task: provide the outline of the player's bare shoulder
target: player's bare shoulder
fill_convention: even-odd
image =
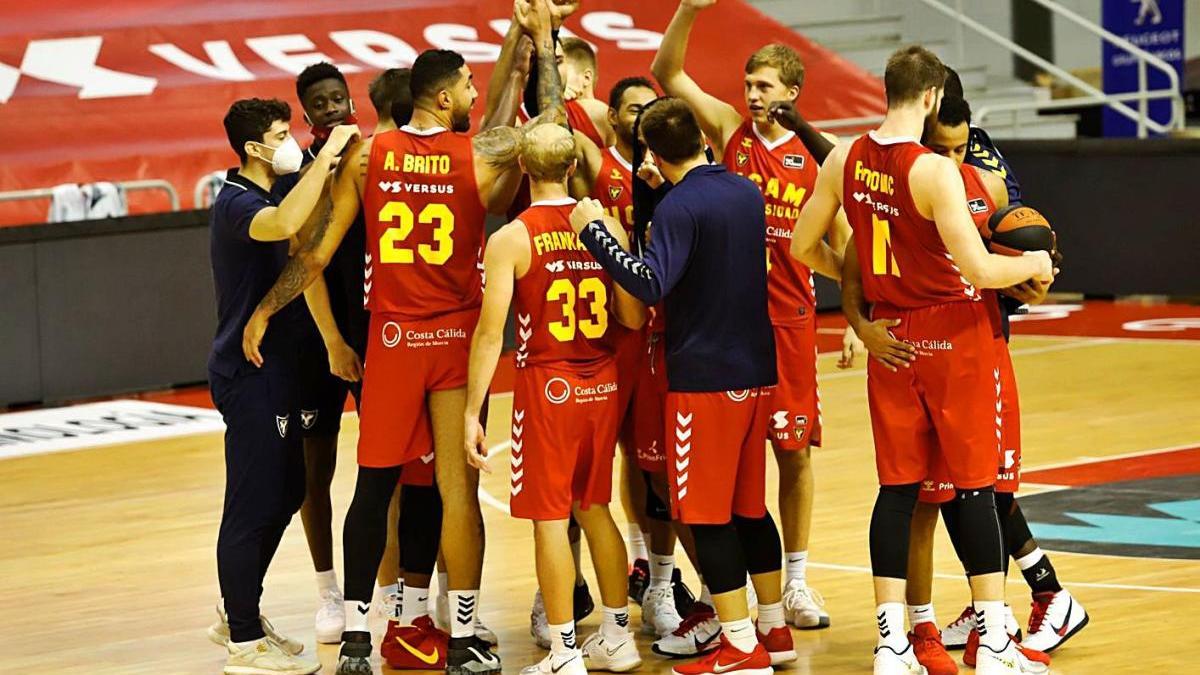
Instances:
[[[471,139],[473,152],[477,164],[482,164],[491,169],[505,169],[515,165],[516,159],[520,152],[523,134],[521,130],[514,127],[498,126],[476,134]]]
[[[1006,207],[1009,203],[1008,188],[1004,180],[997,174],[990,170],[980,167],[969,165],[971,170],[975,171],[980,178],[990,197],[998,209]]]
[[[528,271],[531,257],[528,227],[518,218],[501,227],[489,237],[485,251],[485,264],[490,261],[494,264],[502,264],[512,267],[516,277],[520,278]]]

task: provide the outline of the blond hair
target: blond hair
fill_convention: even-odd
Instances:
[[[533,181],[557,183],[565,180],[569,169],[575,158],[576,147],[572,134],[565,128],[557,124],[549,123],[542,123],[527,129],[523,139],[521,153],[522,166]]]
[[[773,67],[778,71],[781,82],[786,86],[802,87],[804,81],[805,69],[798,53],[792,47],[779,43],[772,43],[762,47],[751,55],[745,65],[745,73],[749,74],[763,67]]]

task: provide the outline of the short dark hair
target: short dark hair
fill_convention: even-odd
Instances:
[[[390,117],[399,125],[407,123],[412,113],[412,95],[410,90],[411,70],[407,68],[390,68],[382,72],[369,83],[368,91],[371,102],[379,118]],[[403,120],[398,119],[396,112],[404,113]]]
[[[946,97],[952,97],[965,98],[964,91],[961,79],[958,73],[952,67],[945,66],[946,75],[944,89]]]
[[[624,95],[629,89],[636,88],[645,88],[649,89],[657,94],[657,91],[652,83],[645,77],[636,76],[623,78],[616,83],[610,92],[608,104],[614,110],[619,109]]]
[[[416,59],[411,69],[410,89],[414,101],[434,95],[438,91],[456,82],[459,76],[459,70],[465,63],[464,58],[457,52],[450,50],[431,49],[423,52]]]
[[[264,99],[252,98],[235,101],[228,110],[223,121],[229,143],[243,164],[247,160],[244,144],[249,141],[261,143],[264,135],[275,121],[291,122],[291,109],[286,102],[276,99]]]
[[[947,95],[943,97],[938,113],[938,123],[950,127],[956,127],[965,123],[969,125],[971,121],[971,110],[968,102],[963,98],[956,96]]]
[[[650,150],[663,160],[672,163],[680,163],[701,154],[704,148],[702,132],[694,115],[690,108],[683,100],[672,97],[658,99],[653,106],[645,110],[640,119],[640,130]]]
[[[340,70],[333,64],[326,62],[320,62],[308,66],[297,75],[296,85],[297,97],[302,103],[308,89],[318,82],[330,79],[338,80],[347,87],[346,79]]]
[[[888,60],[884,78],[886,96],[889,106],[907,103],[918,98],[930,88],[944,88],[947,70],[938,57],[926,48],[916,45],[897,50]]]

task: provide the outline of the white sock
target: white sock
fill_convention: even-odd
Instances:
[[[1001,650],[1009,639],[1005,629],[1006,618],[1005,606],[1003,601],[975,601],[973,604],[977,618],[976,622],[980,637],[980,644],[986,646],[995,651]]]
[[[316,576],[318,588],[320,592],[332,591],[336,592],[339,587],[336,571],[333,569],[325,571],[317,572]]]
[[[766,604],[759,603],[758,608],[758,628],[759,632],[765,635],[772,629],[785,626],[784,612],[782,602],[776,602],[778,603]]]
[[[368,618],[370,613],[370,603],[366,603],[354,600],[344,600],[344,611],[346,618],[345,630],[348,632],[369,632]],[[366,611],[362,611],[365,606]]]
[[[714,603],[709,589],[706,584],[701,583],[701,592],[699,597],[699,601],[711,607],[714,607]]]
[[[479,593],[478,589],[471,590],[449,590],[448,594],[451,631],[451,637],[470,637],[474,635],[474,625]]]
[[[1028,554],[1017,559],[1016,562],[1022,571],[1026,570],[1038,564],[1045,555],[1041,550],[1040,547],[1035,547],[1035,549]]]
[[[403,590],[400,606],[402,611],[398,615],[400,624],[405,626],[410,625],[419,617],[427,615],[428,607],[429,589],[412,586],[405,584]]]
[[[808,551],[799,551],[785,553],[786,565],[786,577],[787,581],[798,580],[802,585],[806,585],[806,564],[808,555]]]
[[[561,654],[576,649],[577,645],[574,621],[562,624],[550,624],[548,626],[551,639],[551,653],[556,654]]]
[[[931,604],[911,605],[906,605],[909,624],[911,628],[915,628],[917,624],[925,622],[930,622],[937,626],[936,617],[933,605]]]
[[[750,618],[745,618],[729,622],[721,622],[722,633],[735,648],[744,653],[751,653],[757,645],[758,641],[755,628]]]
[[[904,628],[905,604],[897,602],[880,603],[876,609],[878,636],[877,647],[887,646],[897,653],[902,653],[908,646],[907,635]]]
[[[600,629],[601,635],[606,638],[619,639],[625,637],[629,634],[629,616],[627,605],[617,608],[603,607],[603,617]]]
[[[636,523],[630,523],[630,528],[628,536],[630,560],[631,564],[638,559],[648,559],[648,553],[644,536],[642,532]]]
[[[385,598],[389,595],[399,593],[400,585],[398,582],[384,586],[378,586],[378,594],[380,598]]]
[[[659,555],[652,552],[649,555],[650,579],[650,588],[665,586],[670,586],[674,567],[674,559],[673,555]]]
[[[250,647],[254,645],[259,642],[266,638],[259,638],[261,639],[244,642],[230,642],[230,647],[235,651],[240,651]]]

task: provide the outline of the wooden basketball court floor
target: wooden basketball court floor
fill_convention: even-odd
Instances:
[[[219,673],[224,653],[204,637],[218,596],[214,552],[223,481],[220,433],[0,461],[0,634],[0,673]],[[1172,447],[1200,445],[1200,341],[1020,335],[1012,341],[1023,406],[1026,471]],[[826,447],[815,452],[817,497],[810,557],[810,583],[824,594],[833,623],[830,630],[794,633],[801,658],[789,668],[796,673],[869,673],[874,634],[866,529],[876,487],[862,367],[838,372],[833,354],[822,354],[820,364]],[[1052,671],[1065,674],[1130,673],[1151,668],[1160,673],[1194,672],[1194,628],[1188,624],[1200,611],[1200,561],[1051,552],[1060,579],[1088,609],[1092,624],[1055,655]],[[534,590],[531,527],[506,515],[506,457],[500,457],[499,471],[483,481],[488,540],[481,613],[499,635],[506,674],[542,658],[527,634],[529,609]],[[269,574],[263,608],[281,630],[304,640],[313,654],[314,582],[301,526],[295,518]],[[965,583],[944,533],[938,535],[935,596],[941,624],[954,618],[967,600]],[[346,416],[334,493],[336,542],[352,491],[357,418]],[[495,446],[507,441],[509,398],[498,396],[488,438]],[[1008,595],[1021,622],[1028,616],[1028,590],[1014,565]],[[641,638],[645,672],[668,673],[671,663],[654,656]],[[326,673],[333,673],[337,647],[315,648]],[[582,635],[594,631],[598,620],[594,615],[583,623]],[[694,579],[680,549],[677,555],[694,587]],[[1054,488],[1030,485],[1025,494]]]

